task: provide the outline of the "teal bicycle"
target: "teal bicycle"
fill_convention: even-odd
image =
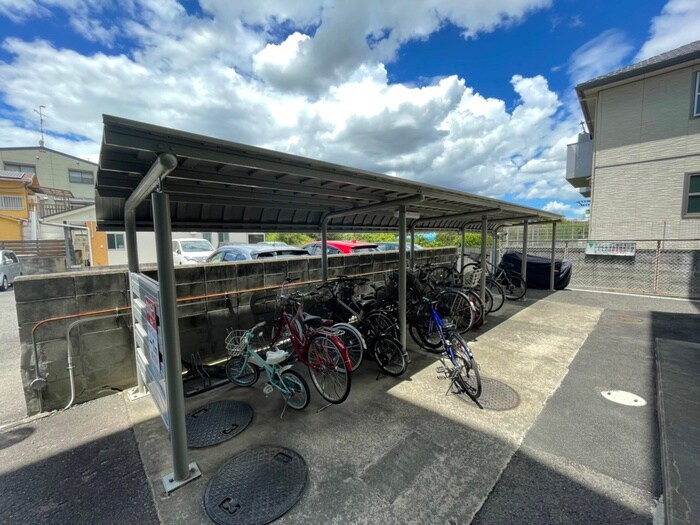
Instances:
[[[261,369],[267,374],[267,384],[264,389],[264,394],[269,394],[276,390],[281,393],[286,403],[280,417],[282,417],[287,406],[297,410],[302,410],[309,404],[310,392],[308,385],[302,376],[297,372],[291,369],[294,364],[283,364],[290,357],[290,353],[285,350],[274,347],[265,349],[256,348],[254,340],[266,323],[262,321],[249,330],[236,330],[230,331],[226,338],[226,345],[229,356],[226,366],[226,374],[230,381],[238,386],[245,387],[253,386],[259,379]]]

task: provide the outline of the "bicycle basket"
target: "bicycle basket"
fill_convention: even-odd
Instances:
[[[464,272],[464,286],[467,288],[475,288],[480,285],[481,275],[483,270],[480,267],[469,272]]]
[[[225,341],[227,352],[230,357],[236,357],[242,355],[244,352],[248,343],[247,336],[249,330],[230,330],[226,337]]]

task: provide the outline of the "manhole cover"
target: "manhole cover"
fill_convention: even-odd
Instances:
[[[629,392],[618,390],[601,391],[601,395],[608,400],[620,404],[628,406],[645,406],[647,403],[645,399],[635,394]]]
[[[479,405],[484,409],[498,411],[504,411],[511,410],[517,407],[520,402],[520,398],[518,394],[513,388],[502,382],[494,379],[482,377],[482,392],[480,396],[477,400]],[[469,403],[476,406],[471,398],[465,394],[459,394],[460,398]]]
[[[294,506],[300,498],[308,477],[308,468],[303,458],[297,453],[289,449],[272,446],[262,446],[243,451],[225,463],[214,476],[207,487],[204,497],[204,507],[209,517],[220,525],[261,525],[269,523],[282,516]]]
[[[215,445],[234,437],[244,430],[252,420],[253,412],[251,406],[246,403],[235,401],[218,401],[204,406],[187,415],[186,422],[188,441],[188,447],[193,448],[205,447]]]
[[[618,315],[613,318],[617,321],[627,323],[635,323],[640,324],[644,322],[644,319],[639,317],[628,315]]]

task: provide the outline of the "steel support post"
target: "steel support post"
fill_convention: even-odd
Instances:
[[[327,242],[327,225],[325,222],[322,224],[321,235],[321,271],[322,281],[325,282],[328,280],[328,265]]]
[[[481,233],[481,266],[482,270],[480,278],[480,297],[483,305],[485,303],[485,293],[486,283],[487,267],[486,263],[487,255],[487,244],[488,222],[487,216],[482,216]]]
[[[412,269],[415,265],[415,225],[412,224],[410,229],[411,233],[410,252],[410,265]]]
[[[554,292],[555,286],[555,260],[556,240],[556,236],[557,222],[552,222],[552,234],[551,257],[550,280],[550,290]]]
[[[461,237],[461,244],[460,265],[460,272],[462,271],[465,265],[465,226],[462,226],[461,231],[460,229]]]
[[[134,211],[127,211],[125,215],[125,242],[127,251],[128,265],[128,269],[130,273],[139,273],[139,263],[135,215]],[[137,395],[145,395],[147,391],[144,378],[140,374],[137,365],[136,369],[137,385]],[[128,282],[131,283],[131,278]]]
[[[399,315],[400,343],[405,350],[407,340],[406,336],[407,332],[406,327],[406,304],[407,292],[406,287],[407,283],[406,268],[406,206],[399,206],[399,262],[398,260],[399,284],[398,311]]]
[[[187,436],[185,420],[185,410],[179,337],[179,325],[177,313],[175,271],[174,273],[171,233],[170,209],[168,195],[163,193],[152,193],[152,202],[156,247],[161,316],[160,325],[163,334],[165,374],[170,426],[170,440],[174,470],[173,474],[164,478],[164,483],[168,486],[168,481],[179,486],[190,479],[190,466],[187,460]]]
[[[528,237],[528,220],[525,220],[523,224],[523,245],[521,267],[521,277],[524,282],[527,278],[527,259]]]

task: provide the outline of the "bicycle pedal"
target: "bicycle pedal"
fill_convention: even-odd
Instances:
[[[444,366],[437,366],[435,370],[436,370],[437,373],[446,373],[446,370]]]
[[[264,394],[268,395],[272,393],[274,391],[274,387],[270,384],[267,384],[264,388],[263,390]]]
[[[439,380],[447,380],[448,378],[447,376],[443,375],[438,375],[437,378]]]

